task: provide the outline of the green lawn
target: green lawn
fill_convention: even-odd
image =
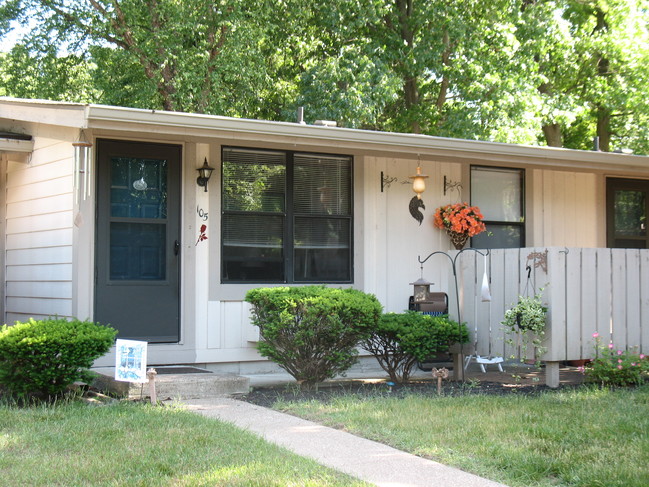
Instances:
[[[205,486],[361,486],[365,484],[265,442],[257,437],[226,424],[173,407],[158,407],[124,402],[105,406],[89,406],[78,402],[23,408],[0,406],[0,485],[9,486]]]
[[[385,396],[360,399],[355,396],[342,397],[327,403],[313,402],[283,402],[275,405],[279,409],[360,435],[512,486],[645,487],[649,485],[649,384],[641,388],[615,391],[592,388],[550,392],[535,396],[511,395],[503,396],[470,395],[449,397],[426,397],[414,395],[401,399]]]

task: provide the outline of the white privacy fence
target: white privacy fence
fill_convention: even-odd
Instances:
[[[456,259],[461,320],[467,323],[478,354],[504,357],[519,356],[516,347],[507,344],[502,321],[505,311],[518,301],[518,296],[542,291],[542,302],[548,306],[548,315],[545,345],[547,351],[542,359],[549,362],[590,358],[594,356],[594,333],[598,332],[604,344],[613,343],[616,349],[637,349],[643,353],[649,353],[649,250],[625,249],[561,248],[492,249],[486,258],[475,252],[464,250]],[[457,305],[453,275],[449,272],[449,310],[452,317],[457,318]],[[482,285],[485,266],[490,285],[491,301],[482,301]],[[450,252],[453,258],[458,252]]]

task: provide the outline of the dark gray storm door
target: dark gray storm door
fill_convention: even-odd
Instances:
[[[649,180],[640,180],[613,178],[607,178],[607,246],[613,248],[649,248],[649,233],[647,227],[647,218],[649,214]]]
[[[103,324],[110,324],[119,331],[118,337],[148,341],[154,343],[171,343],[179,341],[179,285],[180,249],[179,222],[180,214],[181,146],[107,140],[99,140],[97,144],[97,207],[95,320]]]

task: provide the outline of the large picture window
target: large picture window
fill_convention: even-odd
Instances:
[[[519,248],[525,246],[524,180],[524,170],[506,168],[471,166],[471,204],[479,207],[483,214],[487,231],[472,238],[471,245],[476,248]]]
[[[222,282],[296,283],[301,282],[352,282],[352,157],[344,156],[236,148],[222,148]]]

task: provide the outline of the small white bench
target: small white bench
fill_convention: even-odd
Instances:
[[[483,357],[479,355],[470,355],[465,358],[464,369],[465,371],[472,360],[479,365],[482,372],[486,373],[485,365],[496,365],[501,373],[503,370],[501,365],[504,360],[502,357]]]

